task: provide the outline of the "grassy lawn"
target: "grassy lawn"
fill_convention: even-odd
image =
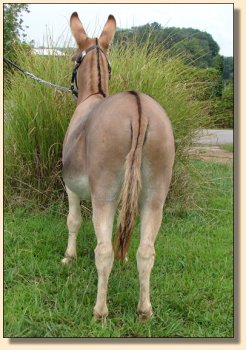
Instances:
[[[43,212],[22,207],[5,213],[4,262],[5,277],[4,316],[4,337],[233,337],[233,221],[232,198],[232,167],[229,165],[193,160],[194,165],[203,177],[203,195],[199,196],[198,208],[179,215],[165,213],[162,226],[156,244],[156,260],[151,279],[151,296],[153,309],[155,314],[152,319],[144,323],[139,321],[136,312],[138,297],[138,279],[135,255],[139,239],[137,224],[133,236],[128,263],[115,262],[110,278],[108,296],[109,316],[105,324],[97,323],[91,316],[96,297],[97,276],[94,261],[94,250],[96,242],[91,221],[84,221],[78,239],[78,261],[69,267],[62,266],[60,262],[66,247],[67,239],[66,217],[51,207]]]

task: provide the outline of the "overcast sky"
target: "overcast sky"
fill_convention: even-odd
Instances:
[[[133,26],[143,25],[147,23],[158,22],[164,27],[190,27],[210,33],[220,47],[220,54],[227,56],[233,56],[233,4],[32,4],[29,5],[30,13],[23,14],[24,25],[30,27],[24,31],[27,33],[27,40],[35,40],[35,46],[43,45],[48,30],[55,42],[60,38],[60,44],[66,39],[70,38],[69,21],[72,12],[77,11],[84,26],[87,30],[88,36],[98,36],[109,14],[113,14],[117,22],[117,27],[124,28],[130,28]]]

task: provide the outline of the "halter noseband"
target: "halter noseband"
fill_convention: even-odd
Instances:
[[[100,50],[104,55],[107,61],[108,66],[109,78],[110,80],[111,76],[111,67],[107,57],[105,53],[98,44],[98,39],[96,39],[96,44],[91,46],[85,50],[82,51],[77,57],[75,61],[75,65],[72,73],[71,86],[72,94],[78,97],[78,93],[77,76],[77,72],[80,65],[83,61],[83,60],[88,53],[93,50],[96,49]]]

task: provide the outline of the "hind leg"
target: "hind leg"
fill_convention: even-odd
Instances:
[[[76,258],[76,243],[77,235],[81,225],[81,219],[80,200],[78,196],[67,188],[68,199],[69,203],[69,213],[67,219],[67,224],[69,233],[68,236],[68,243],[64,258],[62,261],[63,264],[66,264],[70,262],[75,258]]]
[[[98,274],[98,284],[97,297],[96,304],[94,308],[94,316],[98,319],[102,319],[106,318],[108,314],[107,299],[107,295],[108,281],[109,277],[112,267],[114,258],[114,254],[112,244],[112,232],[113,222],[115,210],[115,202],[111,201],[105,202],[98,201],[94,199],[92,202],[93,206],[93,222],[97,240],[97,245],[95,251],[95,261]]]
[[[155,256],[155,252],[154,243],[161,224],[162,218],[162,213],[163,203],[157,200],[152,199],[146,203],[141,210],[141,234],[140,243],[139,247],[137,251],[137,264],[139,275],[140,290],[140,294],[138,306],[138,313],[141,319],[145,319],[152,315],[152,308],[150,300],[150,276],[154,263]]]

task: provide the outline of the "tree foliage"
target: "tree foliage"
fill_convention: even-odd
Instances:
[[[16,46],[21,45],[22,41],[26,36],[24,32],[25,28],[22,17],[23,12],[29,12],[28,4],[24,4],[18,3],[12,4],[4,4],[4,39],[3,37],[4,54],[10,58],[13,58],[14,54],[14,50]]]
[[[175,28],[177,27],[164,28],[157,22],[137,27],[133,27],[130,29],[119,29],[116,34],[116,43],[124,41],[126,42],[134,36],[139,44],[146,42],[150,34],[153,41],[153,45],[162,45],[164,50],[168,50],[170,56],[181,54],[183,55],[186,61],[200,68],[206,68],[212,66],[213,59],[218,55],[219,47],[210,34],[193,28]]]
[[[233,57],[224,57],[224,65],[223,74],[223,78],[226,82],[234,80],[233,79]]]

